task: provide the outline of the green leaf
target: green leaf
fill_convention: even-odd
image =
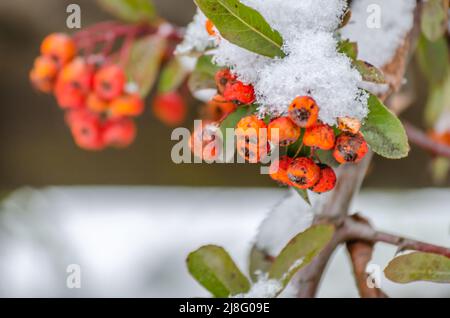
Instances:
[[[249,261],[249,270],[250,276],[253,282],[255,282],[258,280],[258,276],[256,273],[260,272],[263,273],[267,273],[270,268],[272,261],[271,256],[267,255],[265,252],[258,249],[256,245],[254,245],[251,250],[250,252]]]
[[[187,261],[188,270],[196,280],[216,297],[224,298],[229,296],[247,292],[250,288],[250,284],[247,278],[243,275],[227,252],[221,247],[213,245],[206,245],[189,254]]]
[[[223,37],[232,43],[255,53],[272,58],[277,57],[284,57],[285,55],[282,50],[283,40],[279,32],[271,28],[262,15],[255,10],[243,4],[238,0],[194,0],[197,5],[201,10],[213,23]]]
[[[340,163],[336,161],[336,160],[333,155],[333,151],[317,149],[315,149],[315,154],[318,159],[319,159],[320,163],[322,163],[328,165],[328,166],[336,168],[340,166]]]
[[[421,70],[431,84],[444,82],[450,72],[449,61],[449,52],[445,38],[441,38],[435,42],[431,42],[422,35],[419,40],[418,44],[417,53],[417,59]]]
[[[140,96],[144,97],[148,95],[155,83],[159,70],[166,45],[166,41],[160,37],[151,35],[136,41],[132,46],[129,60],[125,68],[128,78],[138,84]]]
[[[334,226],[322,224],[324,225],[317,225],[312,227],[294,237],[283,249],[273,263],[269,271],[269,278],[279,280],[285,287],[297,271],[311,262],[327,245],[333,237],[335,230]]]
[[[448,12],[449,4],[448,0],[427,0],[423,5],[421,20],[421,29],[423,34],[431,41],[436,41],[445,35],[447,28]]]
[[[308,205],[311,205],[311,202],[309,197],[308,190],[304,189],[300,189],[296,187],[292,187],[300,196]]]
[[[337,50],[341,53],[347,55],[350,59],[355,60],[357,59],[358,51],[358,46],[356,42],[351,42],[351,41],[347,39],[345,40],[341,40],[338,44]]]
[[[133,23],[140,22],[144,22],[153,20],[156,16],[156,11],[154,6],[151,0],[97,0],[100,6],[114,16],[124,21]]]
[[[408,283],[416,281],[427,281],[439,283],[450,283],[450,258],[443,256],[429,253],[416,252],[408,254],[402,255],[395,258],[390,262],[384,271],[387,278],[392,281],[398,283]]]
[[[188,74],[188,72],[184,66],[180,62],[178,58],[173,58],[163,69],[159,81],[158,87],[158,91],[161,93],[172,92],[178,89],[182,85]]]
[[[371,64],[367,62],[359,60],[358,60],[354,62],[354,67],[358,70],[362,77],[364,81],[371,82],[379,84],[384,84],[385,80],[384,75],[381,70],[380,70]]]
[[[368,102],[369,109],[369,113],[361,129],[361,131],[372,150],[376,153],[384,157],[391,159],[398,159],[406,157],[408,154],[410,149],[407,136],[404,127],[398,118],[374,95],[370,94]]]
[[[198,60],[195,68],[189,78],[188,82],[188,86],[191,92],[193,93],[199,90],[204,89],[215,89],[216,87],[215,79],[215,75],[221,68],[212,62],[212,56],[206,55],[202,55]]]

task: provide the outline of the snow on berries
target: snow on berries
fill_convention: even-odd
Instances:
[[[131,118],[141,115],[144,109],[144,100],[137,94],[126,90],[127,79],[123,67],[116,63],[101,61],[91,61],[89,56],[77,56],[77,44],[69,35],[56,33],[46,37],[41,44],[41,55],[35,60],[33,68],[30,72],[30,80],[35,88],[44,93],[53,93],[59,106],[67,112],[66,120],[77,146],[87,150],[101,150],[108,146],[121,148],[129,146],[134,140],[136,136],[136,127]]]

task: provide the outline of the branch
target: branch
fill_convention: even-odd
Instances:
[[[370,224],[361,222],[353,216],[346,219],[341,230],[345,232],[347,237],[352,240],[359,240],[375,244],[373,243],[381,242],[393,245],[399,247],[399,251],[412,250],[421,252],[437,254],[448,257],[450,258],[450,248],[440,246],[406,238],[404,237],[375,230]]]
[[[450,158],[450,146],[440,143],[434,140],[428,136],[422,131],[411,124],[407,122],[404,122],[404,126],[409,139],[411,142],[435,155],[443,157]]]

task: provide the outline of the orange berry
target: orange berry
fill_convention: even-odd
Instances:
[[[301,189],[307,189],[315,185],[319,181],[320,175],[320,168],[312,159],[305,157],[299,157],[301,158],[294,159],[289,166],[287,173],[289,179],[294,187]]]
[[[144,107],[144,102],[141,97],[137,94],[131,94],[127,95],[124,95],[117,98],[112,101],[110,105],[109,112],[112,117],[134,116],[138,116],[143,113]]]
[[[249,84],[247,85],[239,81],[235,81],[233,82],[228,82],[225,87],[223,94],[224,98],[229,101],[235,102],[241,104],[252,104],[255,100],[255,94],[253,86]]]
[[[102,113],[108,110],[109,106],[108,102],[100,98],[97,94],[93,93],[90,93],[87,98],[86,101],[86,105],[89,110],[95,113]]]
[[[105,144],[102,137],[101,123],[99,117],[95,115],[84,110],[74,110],[69,112],[66,116],[66,120],[71,130],[74,139],[77,145],[81,148],[88,150],[100,150],[104,148]]]
[[[175,92],[169,92],[167,93],[158,94],[153,101],[152,108],[155,117],[165,124],[172,127],[177,126],[181,124],[185,121],[187,114],[187,106],[183,98],[179,93]]]
[[[209,121],[202,121],[202,125],[198,126],[193,132],[189,141],[189,146],[192,152],[195,156],[204,160],[211,161],[215,160],[218,155],[218,150],[215,145],[216,135],[213,133],[216,128],[213,122]]]
[[[293,159],[287,156],[283,156],[278,159],[274,161],[271,165],[269,169],[269,174],[272,179],[282,184],[286,185],[290,185],[291,183],[287,174],[287,171]]]
[[[320,169],[320,178],[318,182],[311,188],[311,190],[317,193],[324,193],[333,190],[336,184],[336,179],[337,181],[336,175],[333,169],[326,165],[323,164],[319,165]]]
[[[66,34],[60,33],[54,33],[47,36],[43,41],[41,45],[41,54],[48,57],[52,58],[59,66],[63,66],[74,58],[76,54],[77,49],[75,43],[71,37]]]
[[[226,86],[228,83],[233,82],[237,79],[236,78],[231,72],[229,69],[224,69],[220,70],[216,73],[215,78],[216,85],[220,94],[223,94]]]
[[[206,116],[211,119],[217,121],[221,120],[236,109],[236,104],[233,103],[226,100],[225,99],[222,95],[216,95],[206,106]]]
[[[294,99],[294,100],[291,104],[288,109],[288,115],[299,127],[303,128],[307,128],[311,127],[315,125],[318,119],[319,108],[314,99],[308,96],[302,96]]]
[[[106,145],[111,146],[118,148],[123,148],[127,147],[132,144],[135,139],[136,135],[136,126],[133,120],[126,118],[121,118],[117,120],[111,120],[107,122],[104,127],[103,134],[103,138]]]
[[[125,86],[126,78],[124,70],[118,65],[113,64],[111,65],[104,66],[99,70],[98,70],[94,77],[94,90],[97,95],[101,98],[109,101],[113,99],[122,95]]]
[[[368,151],[368,146],[366,141],[361,133],[355,134],[344,132],[337,138],[335,147],[333,153],[334,158],[340,163],[358,163],[364,158]]]
[[[45,93],[49,93],[53,90],[57,75],[58,75],[58,65],[51,58],[44,56],[40,56],[35,60],[33,68],[30,73],[30,79],[34,87],[41,91]]]
[[[268,137],[271,142],[272,140],[272,129],[278,129],[279,143],[282,146],[287,146],[291,144],[296,142],[300,136],[302,130],[288,117],[280,117],[270,122],[268,126]]]
[[[251,163],[257,163],[261,161],[270,151],[270,146],[268,142],[264,143],[262,142],[256,143],[252,142],[252,139],[244,138],[246,139],[237,139],[237,151],[239,155],[247,161]]]
[[[357,134],[359,131],[361,127],[361,123],[358,119],[354,118],[346,117],[341,117],[343,118],[338,118],[338,128],[342,131],[349,132],[353,134]]]
[[[324,150],[329,150],[334,148],[335,142],[335,134],[333,128],[324,124],[320,124],[306,129],[303,139],[303,144],[310,147],[315,147]]]
[[[250,115],[242,118],[240,120],[237,124],[236,129],[236,136],[240,139],[245,137],[249,137],[252,143],[258,143],[260,138],[261,129],[267,129],[267,126],[264,121],[260,119],[255,115]]]
[[[215,27],[211,20],[207,19],[206,24],[205,22],[205,27],[208,34],[212,36],[215,36],[216,34]]]

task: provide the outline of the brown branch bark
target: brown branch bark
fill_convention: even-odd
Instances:
[[[407,122],[404,122],[404,126],[407,134],[410,141],[411,142],[435,155],[450,158],[450,146],[440,143],[432,139],[428,136],[422,131],[411,124]]]
[[[346,246],[347,250],[349,254],[353,269],[353,273],[358,291],[361,298],[385,298],[389,297],[380,289],[376,288],[370,288],[367,283],[369,276],[366,271],[367,266],[372,258],[374,247],[375,242],[370,242],[357,239],[359,240],[351,240],[347,241]],[[365,219],[356,215],[354,219],[366,225],[370,226],[370,223]]]

